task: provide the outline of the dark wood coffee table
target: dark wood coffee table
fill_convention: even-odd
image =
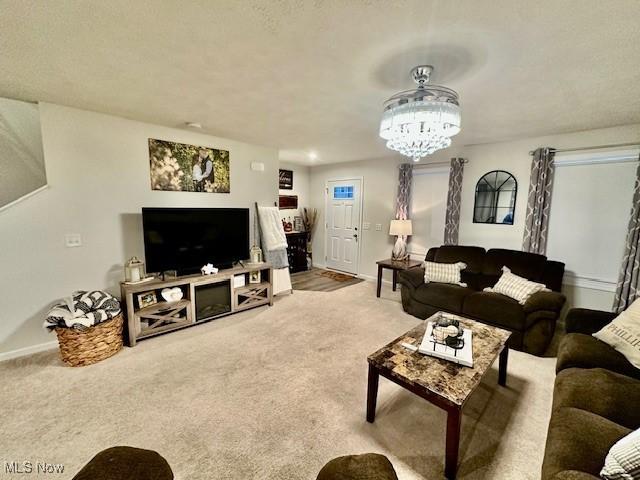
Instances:
[[[458,316],[461,324],[473,331],[473,368],[461,366],[448,361],[410,351],[401,345],[404,342],[418,347],[422,341],[426,327],[426,321],[393,341],[374,353],[368,356],[369,370],[366,419],[369,423],[374,423],[379,377],[380,375],[447,411],[446,451],[445,456],[445,477],[451,480],[456,476],[459,449],[462,408],[498,356],[500,356],[498,382],[503,387],[506,383],[508,349],[505,345],[512,332]]]
[[[377,283],[377,297],[380,297],[381,292],[382,274],[385,268],[393,270],[392,290],[396,292],[398,271],[406,270],[417,267],[422,265],[423,262],[409,259],[405,261],[398,261],[390,259],[384,259],[386,260],[377,261],[378,268]]]

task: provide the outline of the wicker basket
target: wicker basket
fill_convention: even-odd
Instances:
[[[84,330],[56,327],[55,329],[58,339],[61,357],[66,364],[74,367],[91,365],[112,356],[122,349],[123,343],[123,317],[120,313],[114,318]]]

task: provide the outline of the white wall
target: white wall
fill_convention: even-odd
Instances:
[[[448,191],[449,167],[445,165],[436,167],[414,169],[413,176],[411,199],[411,214],[413,234],[409,239],[408,248],[412,258],[423,260],[429,248],[441,245],[443,241],[446,212],[446,207]]]
[[[461,203],[460,244],[481,246],[488,248],[499,246],[504,248],[521,249],[531,164],[531,157],[528,152],[542,146],[550,146],[558,149],[619,143],[633,142],[640,140],[640,124],[566,134],[531,138],[514,141],[464,147],[462,156],[470,161],[465,165]],[[483,174],[496,169],[502,169],[512,173],[518,182],[514,226],[477,224],[472,223],[473,206],[476,182]]]
[[[280,189],[278,194],[285,195],[298,195],[298,209],[289,209],[280,211],[281,217],[285,218],[289,217],[292,223],[294,216],[299,216],[303,208],[310,207],[310,180],[309,167],[301,165],[280,162],[279,169],[293,170],[293,190],[288,190]]]
[[[3,273],[0,278],[0,354],[54,340],[41,327],[48,304],[78,289],[105,288],[113,293],[119,293],[119,282],[123,277],[123,263],[132,255],[144,256],[141,226],[141,206],[174,207],[249,207],[252,215],[254,201],[267,205],[277,200],[278,156],[277,150],[209,136],[186,130],[174,129],[48,104],[40,104],[41,122],[49,189],[0,213],[0,263]],[[225,149],[230,151],[231,194],[151,191],[150,187],[148,145],[148,137]],[[64,248],[65,233],[81,233],[83,244],[80,248]],[[252,160],[265,163],[265,172],[250,171]]]
[[[465,147],[458,146],[439,152],[429,157],[429,162],[449,161],[451,157],[462,157],[469,160],[464,170],[459,241],[460,245],[477,245],[489,248],[521,249],[531,164],[530,151],[538,147],[547,146],[558,148],[587,147],[606,144],[633,142],[640,140],[640,124],[610,128]],[[355,175],[365,176],[363,192],[364,200],[363,222],[383,223],[382,232],[364,231],[361,240],[360,273],[374,277],[377,273],[375,261],[389,257],[393,240],[387,233],[389,222],[394,214],[394,202],[398,180],[397,165],[407,160],[397,156],[389,158],[311,167],[311,197],[314,205],[324,214],[324,187],[326,180],[344,178]],[[482,175],[498,168],[512,173],[518,182],[514,226],[473,224],[473,212],[475,184]],[[571,285],[564,286],[568,297],[578,306],[587,305],[592,308],[610,309],[613,296],[611,292]],[[314,238],[314,252],[324,252],[324,233],[321,222]],[[429,238],[441,238],[441,234],[434,232]],[[314,255],[314,263],[321,263],[319,255]],[[421,208],[414,201],[413,209]],[[416,245],[418,250],[422,250],[424,245]]]
[[[395,238],[389,237],[389,223],[395,213],[395,201],[398,177],[398,166],[403,160],[399,156],[366,161],[351,162],[312,167],[311,172],[310,190],[312,206],[318,209],[318,224],[313,239],[314,265],[323,266],[325,255],[325,189],[327,181],[363,177],[362,198],[363,203],[362,214],[362,222],[372,224],[369,230],[361,229],[360,240],[359,271],[363,275],[373,277],[377,275],[376,261],[390,257]],[[375,224],[381,224],[381,231],[375,231]]]

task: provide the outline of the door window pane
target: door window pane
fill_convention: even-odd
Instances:
[[[352,184],[348,186],[338,186],[334,187],[333,192],[333,199],[353,199],[354,197],[353,195],[354,193]]]

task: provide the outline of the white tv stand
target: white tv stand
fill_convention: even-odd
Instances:
[[[215,275],[189,275],[166,281],[156,280],[133,285],[121,283],[122,303],[126,306],[125,343],[131,347],[135,346],[138,340],[202,323],[241,311],[260,306],[273,304],[272,267],[269,263],[253,264],[246,263],[242,266],[221,270]],[[161,295],[162,289],[179,287],[183,293],[183,299],[173,302],[166,302]],[[157,300],[155,304],[140,308],[138,295],[147,292],[154,292]],[[260,271],[261,283],[249,283],[250,273]],[[244,276],[245,286],[234,288],[235,276]]]

